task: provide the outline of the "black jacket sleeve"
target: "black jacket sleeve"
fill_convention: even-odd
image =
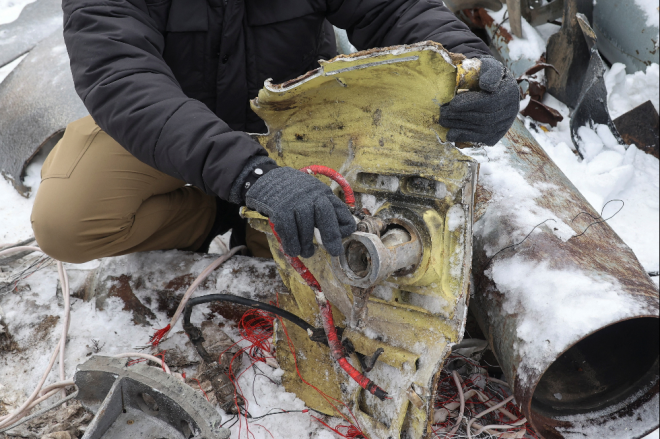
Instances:
[[[359,50],[402,44],[409,44],[429,40],[440,43],[449,51],[463,54],[468,58],[491,53],[485,43],[470,31],[468,27],[462,22],[438,0],[371,0],[367,1],[345,0],[327,0],[328,20],[336,26],[346,30],[351,43]]]
[[[245,133],[232,130],[202,103],[185,95],[163,58],[164,38],[155,21],[150,17],[144,0],[63,0],[64,34],[77,93],[99,126],[141,161],[212,194],[227,200],[233,182],[249,160],[258,155],[267,155],[266,151]]]

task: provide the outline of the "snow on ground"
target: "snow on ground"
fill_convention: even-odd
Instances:
[[[10,182],[3,178],[0,178],[0,247],[22,241],[31,237],[33,234],[30,221],[30,215],[35,194],[40,182],[40,172],[43,159],[39,159],[28,166],[24,183],[32,188],[29,198],[23,197],[15,190]]]
[[[0,294],[0,323],[7,327],[0,326],[0,332],[8,330],[19,349],[12,352],[0,354],[0,405],[10,410],[20,404],[30,393],[46,367],[51,353],[60,337],[63,301],[53,263],[21,282],[18,290]],[[161,327],[169,320],[163,312],[153,309],[156,319],[146,326],[135,324],[133,312],[125,310],[125,302],[116,296],[106,299],[104,309],[98,309],[95,301],[88,302],[74,297],[71,302],[71,326],[67,340],[66,361],[67,379],[73,375],[76,365],[83,363],[94,353],[105,355],[141,351],[156,327]],[[244,355],[242,364],[245,372],[238,381],[248,405],[249,412],[255,418],[274,412],[294,412],[269,416],[249,424],[252,439],[307,437],[311,439],[330,439],[336,437],[312,417],[313,412],[299,413],[306,408],[304,403],[293,394],[286,392],[281,384],[282,370],[259,362],[253,369]],[[197,355],[178,323],[174,328],[171,336],[159,346],[158,350],[178,351],[182,357],[197,360]],[[84,264],[64,264],[70,274],[72,292],[77,289],[86,276],[76,276],[75,271],[93,270],[98,264],[98,260]],[[247,347],[235,326],[221,316],[214,316],[214,324],[223,324],[227,334],[242,347]],[[234,277],[235,283],[223,286],[237,292],[254,290],[254,286],[250,278]],[[199,327],[202,321],[206,320],[210,310],[206,304],[194,308],[190,322]],[[144,261],[132,255],[115,258],[116,264],[125,268],[122,272],[130,272],[131,268]],[[147,303],[149,298],[155,302],[151,285],[133,290],[140,301]],[[232,427],[232,439],[246,439],[246,426],[244,418],[240,429],[238,423]],[[47,384],[59,381],[57,366],[49,374]],[[172,368],[176,372],[185,372],[190,376],[194,375],[196,367]],[[313,413],[334,427],[340,424],[338,419],[332,419]],[[193,266],[192,274],[198,275],[206,266],[199,263]],[[39,258],[35,255],[25,258],[23,265],[30,264]],[[221,412],[224,420],[232,424],[232,415]],[[220,282],[224,267],[220,267],[218,277]],[[197,294],[207,294],[212,291],[202,291]]]

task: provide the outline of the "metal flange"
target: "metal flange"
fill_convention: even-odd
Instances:
[[[230,437],[230,430],[221,427],[222,419],[213,406],[193,389],[173,376],[145,364],[138,364],[127,368],[127,359],[95,356],[83,364],[78,366],[74,380],[79,389],[78,400],[95,415],[82,439],[124,439],[128,438],[153,439],[226,439]]]

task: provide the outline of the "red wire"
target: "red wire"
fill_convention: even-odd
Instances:
[[[324,329],[327,337],[332,356],[346,373],[363,388],[383,400],[387,398],[387,392],[382,389],[356,369],[345,359],[346,355],[340,341],[334,324],[331,306],[322,292],[320,285],[314,276],[307,268],[298,257],[292,257],[286,254],[281,244],[281,240],[276,231],[273,222],[269,221],[272,231],[277,240],[280,245],[280,250],[287,261],[314,291],[316,300],[319,307]]]
[[[199,380],[195,378],[192,378],[193,380],[197,382],[200,389],[206,398],[208,402],[209,401],[210,401],[207,394],[206,393],[203,389]],[[185,375],[184,378],[185,380]]]
[[[300,380],[305,384],[309,386],[322,396],[335,411],[357,431],[362,435],[366,437],[363,432],[359,428],[357,419],[349,407],[341,401],[331,397],[323,392],[319,389],[308,382],[303,378],[298,366],[297,357],[295,347],[281,318],[278,318],[285,334],[289,348],[294,360],[295,369]],[[344,406],[355,422],[355,424],[339,410],[331,401],[334,401]],[[352,436],[356,438],[360,436]]]
[[[347,180],[338,172],[331,168],[320,165],[310,165],[299,170],[314,175],[319,174],[330,178],[337,183],[342,189],[344,193],[345,202],[351,210],[355,208],[355,198],[353,190]]]

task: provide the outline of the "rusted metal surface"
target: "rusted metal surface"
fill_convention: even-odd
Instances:
[[[641,438],[658,427],[658,291],[632,251],[604,221],[584,230],[600,216],[545,153],[518,119],[502,142],[506,147],[506,161],[524,180],[539,191],[527,199],[512,200],[496,186],[486,188],[480,180],[476,195],[473,255],[474,293],[471,306],[498,359],[506,378],[513,386],[515,397],[532,426],[546,439],[574,437],[573,433],[588,431],[590,438]],[[571,275],[612,288],[622,306],[608,306],[605,287],[601,293],[592,292],[582,309],[575,309],[561,300],[566,291],[538,289],[533,286],[551,282],[547,273],[556,278]],[[557,216],[554,221],[539,226],[520,245],[512,246],[530,232],[531,227],[521,227],[514,216],[501,214],[507,203],[531,203]],[[506,280],[533,287],[518,293],[537,302],[515,302],[514,290],[494,274],[500,268],[520,265],[536,267],[528,272],[512,270]],[[556,234],[561,221],[571,232],[562,239]],[[523,325],[532,325],[534,338],[525,335]],[[564,284],[564,288],[576,288],[574,296],[579,296],[583,290],[571,284]],[[559,315],[556,321],[547,322],[548,315]],[[566,322],[579,322],[572,327]]]
[[[659,117],[657,112],[651,101],[648,101],[620,116],[613,121],[619,133],[626,144],[630,145],[634,144],[643,151],[660,159],[659,124]]]
[[[533,119],[539,122],[546,123],[556,128],[557,123],[563,120],[563,116],[556,110],[535,99],[530,99],[530,101],[526,108],[520,111],[522,115],[531,117]]]
[[[549,38],[547,46],[546,57],[548,63],[554,66],[555,70],[547,68],[546,72],[548,91],[555,97],[573,109],[576,105],[582,86],[583,79],[587,71],[591,54],[581,28],[576,17],[576,13],[583,13],[590,21],[593,11],[593,5],[592,0],[565,0],[562,24],[561,29]]]
[[[541,0],[522,0],[522,15],[532,26],[536,26],[550,22],[562,16],[564,0],[555,0],[548,3]]]
[[[8,63],[31,50],[41,41],[56,31],[62,32],[62,14],[61,1],[55,0],[38,0],[25,6],[18,18],[12,22],[0,25],[0,67]]]
[[[576,18],[581,29],[590,52],[590,58],[588,67],[583,79],[581,91],[572,114],[570,124],[572,140],[578,152],[582,158],[578,128],[588,125],[592,126],[599,124],[606,125],[620,144],[624,144],[609,114],[607,103],[607,90],[605,85],[604,76],[606,69],[598,51],[596,34],[590,26],[587,17],[580,13],[576,13]]]
[[[26,168],[32,158],[43,148],[52,147],[61,136],[65,127],[70,123],[89,114],[75,91],[68,58],[61,31],[56,31],[31,51],[0,85],[0,146],[0,172],[6,178],[10,179],[17,190],[25,196],[29,195],[30,188],[23,185],[22,180]]]
[[[619,62],[626,64],[627,74],[640,70],[644,71],[651,63],[660,63],[660,52],[658,48],[659,28],[649,23],[647,13],[635,2],[620,0],[609,0],[600,2],[595,2],[593,16],[593,26],[599,41],[599,49],[605,58],[612,63]],[[657,7],[653,13],[658,14]]]

